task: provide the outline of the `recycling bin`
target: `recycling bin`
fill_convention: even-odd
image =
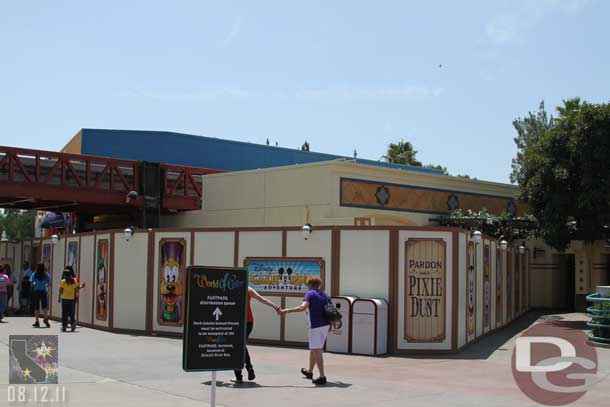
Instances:
[[[383,299],[356,299],[352,306],[352,353],[366,355],[382,355],[387,353],[388,319],[388,303]]]
[[[351,353],[351,342],[350,340],[352,332],[352,306],[357,297],[343,296],[336,297],[332,297],[331,300],[341,314],[342,316],[341,326],[336,329],[331,330],[327,338],[326,346],[326,350],[330,352],[343,353]]]

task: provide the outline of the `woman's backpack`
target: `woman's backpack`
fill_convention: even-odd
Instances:
[[[324,309],[325,318],[329,323],[333,323],[338,322],[342,320],[342,315],[334,304],[330,298],[328,298],[328,301]]]

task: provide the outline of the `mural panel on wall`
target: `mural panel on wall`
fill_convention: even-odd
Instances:
[[[476,332],[476,267],[475,246],[474,242],[468,242],[467,251],[467,258],[468,262],[467,267],[467,320],[467,336],[473,336]]]
[[[410,342],[426,343],[443,342],[446,338],[446,243],[441,239],[416,239],[408,239],[405,245],[405,318],[404,325],[405,339]]]
[[[491,317],[491,270],[490,245],[486,244],[484,247],[484,273],[483,277],[484,285],[484,300],[483,319],[483,323],[484,329],[489,329],[490,325]]]
[[[496,325],[498,326],[502,324],[503,303],[502,302],[503,298],[502,294],[503,288],[503,279],[502,254],[500,249],[496,249],[496,304]]]
[[[78,242],[74,241],[72,241],[68,243],[67,252],[67,256],[68,256],[66,264],[67,266],[71,266],[74,271],[75,275],[79,276],[78,263]]]
[[[527,252],[521,255],[521,312],[525,312],[526,305],[527,289],[527,260],[528,254]]]
[[[520,300],[521,296],[520,289],[520,283],[521,275],[520,277],[521,263],[521,255],[517,252],[515,253],[514,272],[514,311],[513,315],[516,316],[520,313]]]
[[[512,293],[513,281],[512,282],[513,277],[512,268],[512,254],[510,250],[507,250],[507,263],[506,272],[507,276],[506,291],[507,314],[506,318],[508,323],[512,318],[512,299],[513,297]]]
[[[315,276],[320,278],[324,284],[324,260],[320,258],[292,258],[288,257],[278,258],[259,258],[249,257],[244,260],[244,265],[248,270],[250,285],[259,292],[269,294],[278,294],[300,296],[307,291],[307,287],[306,282],[309,277]]]
[[[95,316],[97,320],[106,321],[108,317],[107,313],[108,291],[108,282],[110,278],[109,261],[109,239],[101,239],[97,241],[97,253],[95,273]]]
[[[159,324],[166,326],[178,326],[183,324],[183,305],[184,283],[186,272],[185,268],[186,260],[186,243],[185,239],[177,238],[172,239],[161,239],[159,243],[159,279],[158,292],[159,298],[157,318]]]

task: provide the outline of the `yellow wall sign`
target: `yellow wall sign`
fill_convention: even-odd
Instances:
[[[405,244],[405,339],[410,342],[426,343],[443,342],[446,338],[446,242],[441,239],[423,239],[409,239]]]

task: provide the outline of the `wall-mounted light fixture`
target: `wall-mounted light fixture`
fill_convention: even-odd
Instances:
[[[518,249],[520,254],[525,254],[526,249],[525,244],[525,242],[523,242],[519,247]]]
[[[302,231],[303,237],[306,241],[309,238],[312,232],[313,228],[311,224],[307,223],[303,225],[301,229]]]
[[[51,237],[52,244],[54,245],[61,239],[60,235],[56,234],[53,234]]]
[[[471,236],[476,244],[481,244],[482,240],[482,235],[481,231],[477,230],[475,230],[471,232]]]
[[[3,231],[1,236],[0,238],[0,242],[7,242],[8,240],[8,239],[6,231]]]
[[[501,240],[499,246],[500,244],[500,248],[503,252],[507,250],[508,246],[508,242],[505,240]]]
[[[134,233],[134,229],[131,227],[127,227],[129,228],[124,229],[123,234],[124,232],[124,238],[127,242],[130,240]]]

